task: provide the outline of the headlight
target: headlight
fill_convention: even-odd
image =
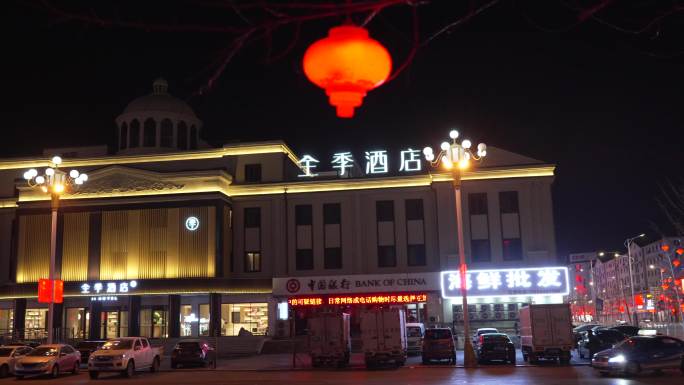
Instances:
[[[616,356],[609,358],[608,362],[611,363],[623,363],[627,360],[626,359],[624,355],[619,355],[617,356]]]

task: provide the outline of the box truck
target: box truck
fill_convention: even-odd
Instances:
[[[392,362],[397,366],[403,366],[407,357],[407,340],[405,316],[404,310],[399,308],[377,308],[362,310],[360,314],[360,323],[363,349],[366,367],[371,368]]]
[[[332,365],[342,367],[349,364],[351,351],[350,324],[350,318],[349,314],[343,313],[319,313],[311,315],[307,322],[308,330],[308,342],[310,355],[313,367],[328,366]]]
[[[554,359],[563,364],[569,363],[574,342],[571,320],[570,304],[540,304],[538,305],[529,305],[521,308],[519,313],[520,319],[521,347],[524,361],[528,361],[533,364],[537,363],[539,359]]]

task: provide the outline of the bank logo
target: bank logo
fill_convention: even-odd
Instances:
[[[300,290],[301,286],[299,281],[300,280],[292,278],[294,279],[289,279],[286,283],[286,288],[288,292],[292,293],[296,293]]]
[[[186,229],[190,231],[194,231],[198,229],[200,223],[198,218],[193,216],[191,216],[186,219],[185,224]]]

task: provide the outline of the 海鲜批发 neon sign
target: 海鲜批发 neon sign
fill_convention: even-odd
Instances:
[[[465,280],[465,284],[468,297],[526,296],[551,295],[569,295],[569,289],[568,268],[563,266],[559,267],[520,268],[502,269],[467,270]],[[440,281],[443,298],[461,298],[461,277],[459,271],[443,271],[440,275]]]

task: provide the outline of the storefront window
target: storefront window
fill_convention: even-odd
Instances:
[[[243,303],[241,304],[221,304],[221,331],[223,336],[236,336],[240,335],[241,329],[254,335],[263,335],[267,334],[268,324],[268,303]]]
[[[192,326],[195,321],[196,316],[192,312],[192,305],[180,305],[180,326],[181,324],[180,336],[182,337],[193,336],[192,330]]]
[[[26,309],[25,326],[25,339],[39,339],[43,338],[47,336],[46,323],[47,325],[47,307],[42,309]]]
[[[13,309],[0,309],[0,336],[8,335],[8,336],[12,334],[13,328],[13,321],[14,313]]]
[[[65,333],[68,338],[79,338],[83,339],[86,338],[87,323],[86,322],[86,314],[87,310],[84,308],[67,308],[65,315]]]
[[[168,336],[167,331],[167,322],[168,312],[163,309],[151,309],[147,308],[140,311],[140,321],[141,335],[150,338],[165,338]]]
[[[199,307],[200,318],[199,319],[199,332],[200,336],[208,336],[209,334],[210,311],[209,304],[200,304]]]
[[[128,311],[121,311],[120,314],[119,336],[120,337],[127,337],[128,335],[128,323],[129,325],[128,316]]]

